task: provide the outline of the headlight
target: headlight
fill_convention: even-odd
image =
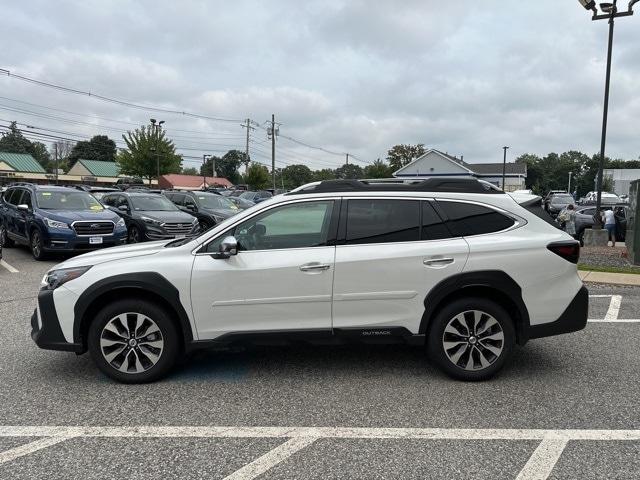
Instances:
[[[148,217],[142,216],[141,219],[146,223],[156,225],[160,225],[163,223],[155,219]]]
[[[122,227],[126,225],[125,222],[124,218],[121,217],[116,223],[116,226]]]
[[[49,271],[45,276],[42,283],[44,287],[50,290],[54,290],[65,283],[79,277],[91,268],[89,265],[85,267],[79,267],[67,268]]]
[[[43,217],[45,223],[49,228],[60,229],[69,229],[69,227],[66,223],[53,220],[46,217]]]

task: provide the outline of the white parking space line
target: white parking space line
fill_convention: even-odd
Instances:
[[[516,478],[516,480],[543,480],[547,479],[561,455],[569,440],[564,439],[560,440],[549,439],[545,439],[538,446]]]
[[[6,262],[5,260],[1,259],[0,260],[0,266],[4,267],[7,270],[11,273],[19,273],[19,271],[14,267]]]
[[[213,426],[209,427],[181,426],[102,427],[50,426],[0,426],[0,437],[91,437],[174,438],[194,437],[209,438],[295,438],[384,439],[422,439],[445,440],[541,440],[547,439],[564,440],[621,441],[626,440],[640,441],[640,430],[597,430],[563,429],[558,430],[544,429],[456,429],[434,428],[324,427],[265,427],[253,426],[241,427]]]
[[[612,321],[616,321],[618,318],[622,297],[621,295],[612,295],[611,298],[609,307],[607,312],[605,316],[605,320]]]
[[[36,440],[0,453],[0,464],[6,463],[18,458],[67,440],[74,437],[70,436],[56,436],[52,437],[48,437]]]
[[[299,437],[292,438],[226,477],[224,480],[251,480],[264,473],[279,463],[285,460],[298,451],[313,443],[317,439],[312,437]]]

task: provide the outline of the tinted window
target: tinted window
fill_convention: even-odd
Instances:
[[[184,206],[189,206],[196,207],[196,203],[195,203],[194,199],[189,196],[185,196],[184,199]]]
[[[222,235],[207,246],[207,252],[217,252],[221,241],[227,236],[232,235],[236,237],[240,250],[244,251],[325,246],[328,239],[333,201],[318,201],[287,205],[272,209],[240,224]]]
[[[31,208],[32,207],[31,194],[29,191],[23,191],[23,194],[20,200],[20,204],[25,204]]]
[[[429,202],[422,202],[422,221],[421,240],[436,240],[450,238],[451,234],[433,207]]]
[[[442,209],[448,218],[450,223],[451,228],[456,235],[463,236],[477,235],[501,231],[510,227],[515,223],[512,219],[492,209],[479,205],[459,202],[441,201],[438,204]]]
[[[116,198],[115,202],[115,206],[117,207],[124,206],[129,207],[126,196],[120,195]]]
[[[173,196],[169,198],[177,205],[182,206],[184,205],[185,195],[181,194],[173,194]]]
[[[5,201],[10,204],[15,205],[15,200],[17,200],[18,199],[20,195],[20,191],[17,189],[8,189],[4,196]]]
[[[130,197],[133,208],[137,211],[174,211],[178,210],[174,204],[164,196],[153,194],[154,195],[142,196],[139,195]]]
[[[595,214],[596,209],[594,208],[590,208],[588,209],[582,210],[580,213],[587,215],[591,215],[591,216]]]
[[[112,195],[108,195],[110,196],[105,196],[103,199],[103,203],[106,205],[114,207],[115,205],[116,196]]]
[[[418,241],[420,236],[420,202],[411,200],[395,200],[374,199],[370,200],[348,200],[346,244],[357,244]]]

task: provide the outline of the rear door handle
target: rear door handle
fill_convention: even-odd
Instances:
[[[424,265],[430,267],[443,267],[447,265],[451,264],[455,261],[454,260],[453,258],[435,258],[431,259],[425,259],[423,262]]]
[[[332,266],[329,264],[323,264],[316,262],[306,264],[302,265],[299,267],[300,271],[306,272],[313,271],[322,271],[327,270]]]

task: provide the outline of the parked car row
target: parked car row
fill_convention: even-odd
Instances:
[[[0,201],[0,256],[2,246],[11,247],[17,244],[28,246],[36,259],[40,260],[52,252],[71,253],[130,243],[154,240],[163,240],[195,235],[212,227],[256,203],[239,197],[226,197],[217,192],[169,190],[164,191],[142,188],[132,185],[125,189],[81,185],[69,187],[20,183],[4,188]],[[270,198],[260,192],[251,192],[259,194],[260,199]]]

